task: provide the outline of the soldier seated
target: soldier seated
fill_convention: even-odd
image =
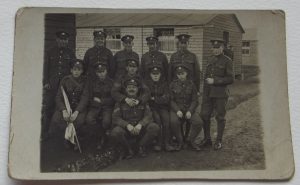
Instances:
[[[63,130],[67,127],[68,123],[73,123],[75,127],[76,133],[80,132],[80,128],[83,124],[85,120],[86,113],[86,109],[88,102],[89,93],[88,89],[88,85],[85,77],[81,75],[83,72],[83,65],[81,61],[77,60],[73,65],[71,69],[71,74],[63,78],[60,84],[58,92],[56,98],[56,110],[52,118],[50,131],[51,133],[55,132],[57,127],[59,130]],[[64,90],[71,108],[72,114],[67,111],[67,105],[64,99],[63,90]],[[70,148],[70,143],[65,139],[65,146]],[[77,149],[75,145],[73,149]]]
[[[178,79],[171,82],[170,87],[171,106],[170,115],[170,123],[171,129],[178,142],[178,147],[177,145],[176,150],[181,150],[185,140],[193,150],[198,150],[202,149],[195,144],[195,139],[201,130],[202,128],[202,121],[199,115],[195,111],[198,104],[198,100],[197,91],[195,86],[192,80],[187,79],[188,69],[183,65],[181,65],[176,68],[176,74]],[[185,121],[187,125],[191,125],[185,131],[185,133],[183,133],[182,125]]]
[[[124,147],[125,151],[124,156],[120,157],[131,158],[134,156],[133,147],[128,140],[133,139],[137,140],[138,153],[141,157],[145,157],[147,154],[146,149],[147,145],[153,141],[157,137],[159,133],[159,126],[155,123],[153,121],[151,110],[147,104],[142,104],[131,106],[124,102],[120,102],[115,105],[112,117],[112,122],[114,126],[111,133],[111,137],[113,140],[116,146],[119,145]],[[125,82],[126,96],[133,98],[137,98],[140,90],[139,88],[140,84],[138,80],[130,79]]]
[[[149,101],[149,105],[153,114],[154,122],[161,126],[161,131],[158,138],[158,142],[156,146],[155,145],[154,150],[159,151],[160,151],[162,147],[164,147],[166,151],[173,151],[174,149],[175,148],[170,145],[170,131],[169,108],[169,102],[170,100],[168,84],[166,80],[162,78],[162,68],[158,65],[154,65],[150,70],[150,75],[151,79],[147,80],[146,79],[146,84],[149,88],[151,92],[151,97]]]
[[[92,135],[95,135],[97,140],[98,140],[97,149],[101,149],[105,141],[107,141],[107,137],[111,128],[111,118],[112,110],[114,105],[114,101],[111,96],[111,89],[114,82],[108,76],[107,63],[97,63],[95,66],[95,70],[97,78],[89,83],[90,86],[89,89],[90,94],[89,99],[89,110],[86,118],[86,122],[93,133]],[[98,122],[101,115],[101,124]]]
[[[112,88],[111,94],[113,98],[116,102],[125,102],[130,106],[135,106],[139,104],[143,104],[147,103],[150,97],[150,95],[149,88],[143,83],[142,79],[138,73],[138,65],[139,61],[134,59],[129,59],[128,58],[126,67],[127,73],[116,80]],[[141,82],[141,87],[139,95],[139,96],[134,99],[132,98],[128,98],[126,95],[124,83],[129,79],[132,79],[130,78],[134,78]]]

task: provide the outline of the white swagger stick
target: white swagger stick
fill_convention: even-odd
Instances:
[[[82,153],[78,138],[76,132],[75,128],[73,123],[69,122],[67,122],[68,125],[65,131],[65,139],[70,141],[72,143],[77,145],[80,152],[81,153]],[[72,109],[71,109],[69,101],[64,89],[62,85],[61,88],[65,104],[67,111],[70,114],[68,115],[72,115]],[[76,141],[75,143],[74,138],[75,136]]]

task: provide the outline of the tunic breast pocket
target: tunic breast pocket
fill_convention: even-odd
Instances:
[[[225,74],[225,66],[223,65],[216,65],[215,70],[215,75],[218,76],[224,76]]]
[[[191,86],[187,86],[185,89],[185,95],[191,95],[192,93],[192,87]]]

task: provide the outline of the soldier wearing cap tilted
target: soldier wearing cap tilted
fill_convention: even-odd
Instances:
[[[201,147],[210,147],[212,144],[210,133],[210,123],[211,115],[215,109],[215,117],[217,121],[217,138],[213,148],[216,150],[222,149],[222,139],[226,121],[225,119],[226,111],[226,104],[229,96],[227,86],[228,85],[233,83],[233,73],[232,60],[228,57],[223,54],[224,41],[219,39],[220,40],[211,40],[213,48],[213,57],[208,63],[206,68],[206,72],[204,77],[203,98],[202,103],[201,116],[204,122],[204,139],[201,143]]]
[[[124,61],[126,68],[125,67],[126,72],[116,80],[115,80],[111,93],[112,96],[116,102],[125,102],[130,106],[134,106],[139,104],[143,104],[147,103],[150,97],[150,91],[148,87],[146,86],[141,77],[138,73],[138,60],[132,59],[126,59],[128,60]],[[125,87],[125,82],[127,79],[131,79],[132,78],[139,80],[141,84],[141,89],[138,97],[136,98],[130,98],[126,96]]]
[[[150,69],[151,69],[153,65],[159,66],[162,70],[162,77],[160,78],[167,79],[168,77],[168,60],[165,54],[159,51],[158,50],[158,38],[156,37],[147,37],[146,39],[148,47],[149,47],[149,51],[144,54],[141,59],[141,66],[140,70],[141,76],[145,79],[150,78]]]
[[[168,71],[169,78],[169,82],[170,82],[175,79],[176,79],[175,69],[177,65],[183,64],[187,67],[189,71],[189,75],[188,78],[192,79],[197,89],[197,91],[199,91],[200,85],[200,70],[198,61],[196,55],[188,50],[188,46],[189,40],[191,36],[187,34],[181,34],[177,36],[176,36],[178,40],[178,51],[171,55],[169,66],[169,73]]]
[[[167,151],[173,151],[174,149],[175,148],[170,145],[170,129],[169,110],[169,106],[170,100],[168,84],[166,80],[162,78],[163,69],[162,69],[160,65],[155,66],[157,65],[154,64],[150,70],[150,78],[145,81],[146,84],[149,88],[151,92],[151,97],[149,101],[149,105],[153,114],[154,121],[161,127],[161,131],[159,136],[157,145],[154,146],[154,150],[159,151],[160,151],[162,147]]]
[[[62,31],[58,31],[56,34],[56,43],[57,45],[48,50],[45,55],[44,64],[43,83],[45,91],[44,100],[44,105],[46,109],[45,111],[46,115],[46,121],[43,126],[43,135],[48,131],[48,119],[51,119],[53,112],[55,108],[55,99],[61,79],[70,73],[72,62],[76,59],[75,54],[68,46],[69,37],[69,33]]]
[[[95,79],[96,77],[95,70],[94,66],[96,65],[94,64],[100,63],[100,62],[107,66],[107,70],[109,77],[113,77],[114,72],[113,61],[113,55],[111,51],[107,48],[105,46],[106,37],[107,37],[106,33],[102,31],[95,31],[93,32],[94,40],[94,47],[91,48],[86,51],[84,58],[84,65],[86,72],[89,76],[91,78]]]
[[[107,64],[99,63],[95,64],[94,68],[96,72],[97,77],[95,80],[91,80],[89,84],[89,94],[90,92],[89,101],[89,110],[86,118],[86,122],[93,131],[97,138],[99,142],[97,148],[100,149],[103,145],[111,128],[111,118],[112,110],[114,105],[114,101],[111,96],[111,90],[113,85],[113,81],[108,76]],[[99,122],[99,118],[101,114],[101,125]]]
[[[181,150],[184,144],[185,140],[193,150],[201,150],[201,148],[196,145],[195,140],[197,136],[200,132],[202,128],[202,121],[198,113],[195,112],[198,102],[197,90],[192,80],[187,78],[189,72],[189,68],[185,64],[181,64],[175,67],[175,73],[178,79],[173,80],[170,85],[170,97],[171,101],[170,106],[171,106],[170,115],[170,124],[172,132],[176,138],[178,143],[176,150]],[[188,122],[185,124],[189,126],[185,130],[185,134],[183,131],[183,126],[182,128],[184,122]]]
[[[134,36],[130,35],[126,35],[122,37],[121,40],[123,44],[124,49],[116,53],[113,58],[114,64],[114,78],[117,79],[124,75],[126,72],[126,61],[129,59],[133,59],[137,61],[139,61],[139,57],[137,53],[132,50],[133,44],[134,46],[133,39],[134,41]]]
[[[147,154],[146,148],[158,135],[159,131],[159,127],[153,120],[151,111],[148,104],[139,104],[134,106],[130,106],[124,102],[120,102],[115,105],[112,117],[112,122],[115,127],[113,129],[111,133],[112,138],[116,145],[120,144],[119,145],[125,149],[125,155],[121,157],[131,158],[134,154],[133,150],[133,146],[129,143],[128,139],[133,138],[137,140],[138,149],[138,153],[141,157],[145,157]],[[125,82],[126,96],[132,98],[136,99],[139,95],[140,91],[140,84],[139,80],[134,79],[127,79]]]
[[[56,131],[56,128],[65,129],[67,126],[67,122],[73,122],[77,132],[80,132],[80,129],[83,124],[85,120],[86,112],[88,103],[89,95],[88,85],[87,78],[82,75],[83,71],[83,65],[82,61],[78,60],[72,64],[73,65],[71,69],[71,75],[65,76],[61,81],[56,98],[56,110],[52,118],[51,123],[51,128],[50,130],[52,133]],[[63,88],[66,94],[72,110],[72,114],[70,115],[67,110],[62,91],[61,87]],[[69,146],[68,142],[66,139],[65,142],[66,146]]]

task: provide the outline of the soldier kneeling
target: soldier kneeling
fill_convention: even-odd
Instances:
[[[148,104],[139,104],[135,106],[130,106],[125,102],[123,101],[116,104],[112,117],[112,122],[115,127],[112,129],[111,136],[116,145],[120,144],[120,146],[123,146],[125,150],[125,155],[121,156],[128,159],[133,157],[134,154],[132,149],[133,149],[129,141],[131,139],[136,139],[138,146],[138,153],[141,157],[145,157],[147,155],[146,150],[147,145],[151,143],[158,135],[160,131],[158,125],[153,122],[152,114]],[[124,83],[125,87],[126,95],[131,98],[137,98],[139,94],[139,90],[140,82],[136,79],[133,78],[128,80]]]
[[[202,149],[195,144],[195,140],[197,136],[201,130],[203,125],[202,120],[199,115],[195,111],[198,104],[198,100],[197,91],[195,86],[192,80],[188,79],[188,69],[183,65],[179,65],[181,66],[176,67],[176,73],[177,79],[171,82],[170,87],[170,92],[171,100],[170,107],[171,105],[170,116],[170,125],[172,132],[176,138],[178,143],[176,150],[182,150],[184,143],[184,141],[188,141],[188,143],[193,150],[200,150]],[[185,122],[191,127],[187,128],[184,135],[182,124]]]
[[[66,129],[68,123],[73,123],[75,127],[76,133],[80,132],[80,128],[84,123],[86,115],[86,106],[87,108],[89,94],[87,80],[83,75],[82,77],[83,69],[83,65],[81,61],[77,60],[72,66],[71,70],[71,74],[63,78],[60,84],[58,92],[56,98],[56,110],[52,118],[50,127],[50,131],[53,132],[58,128],[59,130]],[[72,113],[71,115],[67,110],[67,105],[65,100],[67,97]],[[65,140],[65,145],[68,149],[71,145],[71,143],[69,141]],[[73,149],[77,149],[77,145],[75,145]],[[66,98],[63,96],[65,91]]]

